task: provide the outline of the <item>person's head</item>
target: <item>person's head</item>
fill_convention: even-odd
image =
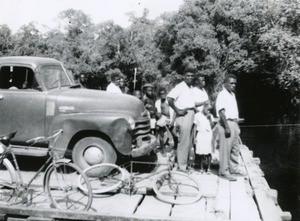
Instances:
[[[237,81],[236,76],[232,74],[227,74],[229,75],[226,75],[224,82],[224,86],[230,93],[235,91]]]
[[[119,83],[119,87],[122,88],[126,86],[125,77],[124,76],[120,76]]]
[[[142,92],[140,90],[136,90],[133,92],[133,96],[137,97],[138,99],[142,99]]]
[[[203,74],[200,73],[196,75],[195,80],[195,85],[202,89],[203,88],[204,88],[206,84],[205,77]]]
[[[81,83],[85,83],[87,79],[84,74],[81,74],[79,78],[80,82]]]
[[[212,107],[213,106],[209,103],[205,103],[203,106],[203,110],[202,111],[204,115],[206,115],[210,113],[211,113]]]
[[[161,100],[164,100],[162,101],[166,100],[167,92],[166,88],[160,88],[158,94]]]
[[[145,84],[143,87],[143,92],[149,97],[153,97],[153,85],[151,84]]]
[[[184,80],[188,86],[189,86],[193,85],[195,77],[196,69],[191,67],[186,67],[184,70],[183,77],[184,75]]]
[[[119,73],[115,72],[112,72],[110,78],[111,78],[111,82],[115,83],[113,84],[119,85],[120,76]]]

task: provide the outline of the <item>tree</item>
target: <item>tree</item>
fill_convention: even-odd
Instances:
[[[14,46],[13,45],[12,33],[10,28],[6,25],[0,25],[0,56],[8,55],[10,53]]]
[[[29,56],[38,56],[42,54],[44,49],[45,45],[41,43],[41,35],[39,31],[33,22],[32,22],[27,25],[23,25],[14,36],[14,43],[15,41],[14,47],[11,53],[12,55]]]

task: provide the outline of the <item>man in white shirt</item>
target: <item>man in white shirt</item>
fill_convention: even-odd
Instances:
[[[119,73],[116,72],[112,72],[110,78],[111,78],[111,82],[107,87],[106,91],[108,92],[117,93],[121,94],[122,92],[119,86],[120,77]]]
[[[232,174],[245,175],[240,168],[239,161],[239,139],[240,129],[238,125],[238,121],[239,115],[236,98],[234,93],[237,81],[235,75],[230,74],[226,76],[223,90],[218,94],[216,102],[216,110],[217,114],[220,118],[220,123],[219,121],[218,127],[220,143],[220,160],[219,175],[231,181],[237,180]]]
[[[204,103],[205,104],[208,104],[209,102],[209,98],[207,93],[204,87],[205,87],[205,76],[202,74],[198,74],[195,79],[195,87],[192,88],[193,97],[195,101],[195,105],[196,105],[198,111],[202,112]]]
[[[179,130],[179,134],[177,152],[177,157],[178,169],[182,171],[186,171],[187,169],[188,158],[189,152],[192,147],[192,128],[194,119],[195,107],[195,103],[193,99],[192,92],[192,86],[194,79],[196,70],[191,68],[186,68],[184,71],[184,81],[178,84],[171,90],[167,96],[167,98],[169,105],[174,111],[176,115],[176,126]]]

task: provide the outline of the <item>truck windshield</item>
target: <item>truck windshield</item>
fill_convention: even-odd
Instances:
[[[48,65],[46,66],[42,66],[40,69],[40,73],[44,83],[48,90],[49,89],[53,89],[63,87],[69,87],[73,85],[72,79],[70,79],[70,77],[64,70],[61,66],[55,65]]]

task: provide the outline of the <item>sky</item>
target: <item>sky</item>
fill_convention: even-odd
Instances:
[[[28,24],[33,21],[38,28],[42,31],[47,31],[47,30],[58,26],[58,16],[59,12],[72,8],[78,10],[82,10],[85,14],[89,15],[95,24],[106,21],[111,20],[125,28],[130,24],[126,15],[127,12],[134,12],[137,16],[141,16],[144,8],[148,8],[150,10],[148,18],[153,19],[165,12],[176,12],[183,3],[183,0],[0,0],[1,9],[0,18],[0,24],[7,24],[14,33],[24,24]]]

